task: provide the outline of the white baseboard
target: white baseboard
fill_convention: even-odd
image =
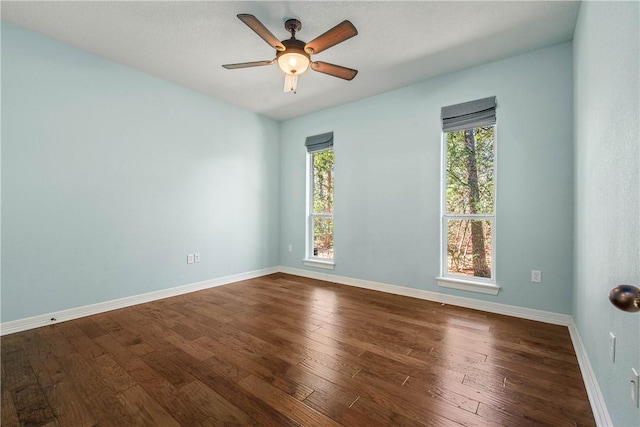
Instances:
[[[0,336],[36,328],[105,312],[144,303],[206,289],[276,273],[280,271],[280,266],[263,269],[222,277],[152,292],[89,305],[21,319],[0,324]]]
[[[574,348],[590,403],[597,426],[601,427],[614,426],[609,414],[594,371],[593,370],[579,333],[574,323],[572,322],[568,327]]]
[[[347,277],[287,267],[281,267],[279,272],[295,275],[373,290],[422,299],[442,303],[488,312],[505,315],[552,324],[566,326],[572,325],[572,317],[568,315],[521,307],[444,294],[418,289]]]

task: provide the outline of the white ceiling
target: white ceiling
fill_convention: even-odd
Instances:
[[[279,120],[283,120],[374,95],[436,76],[566,41],[572,40],[580,2],[568,1],[373,1],[267,1],[251,2],[233,1],[171,2],[139,1],[135,2],[101,1],[72,2],[60,1],[26,2],[1,2],[2,19],[128,66],[243,108]],[[309,41],[345,19],[349,20],[358,28],[359,35],[312,57],[314,59],[358,69],[360,73],[351,82],[311,71],[299,76],[298,94],[282,93],[283,77],[276,65],[235,70],[222,69],[221,64],[274,59],[275,51],[235,16],[240,13],[254,14],[279,39],[289,38],[282,23],[288,18],[298,18],[303,24],[296,38]]]

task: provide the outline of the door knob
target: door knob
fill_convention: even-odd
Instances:
[[[640,311],[640,289],[631,285],[619,285],[611,290],[609,294],[609,299],[613,305],[621,310],[629,312],[636,312]]]

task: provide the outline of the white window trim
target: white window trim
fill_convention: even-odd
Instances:
[[[304,265],[317,268],[328,269],[333,270],[335,267],[335,263],[332,261],[321,261],[317,258],[310,259],[304,258],[303,261]]]
[[[496,284],[487,282],[485,283],[474,280],[468,280],[450,277],[436,277],[437,286],[448,288],[493,295],[497,295],[501,287]]]
[[[313,267],[333,270],[335,265],[333,257],[330,259],[317,257],[313,255],[313,239],[312,235],[313,225],[313,219],[317,217],[332,218],[333,220],[333,214],[321,213],[313,213],[313,163],[312,161],[314,153],[307,153],[306,194],[307,203],[306,206],[306,211],[305,250],[305,258],[302,260],[304,265]],[[328,149],[333,150],[333,148]]]
[[[446,157],[447,153],[446,138],[447,132],[442,131],[441,138],[441,234],[440,267],[441,275],[435,279],[438,286],[442,287],[487,294],[497,295],[501,287],[497,285],[496,274],[496,240],[497,184],[498,166],[497,155],[498,127],[494,123],[494,136],[495,142],[493,147],[494,169],[494,190],[493,215],[485,215],[481,214],[475,215],[446,214]],[[491,279],[449,273],[447,270],[447,241],[445,235],[447,228],[447,219],[467,219],[469,218],[480,219],[489,219],[492,221],[491,234],[491,248],[492,252],[491,261]]]

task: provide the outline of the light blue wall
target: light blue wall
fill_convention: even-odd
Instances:
[[[575,286],[573,315],[615,426],[640,426],[640,410],[633,405],[630,396],[631,367],[640,373],[640,313],[625,313],[614,308],[606,298],[611,287],[624,283],[640,285],[640,175],[637,168],[640,163],[640,2],[582,2],[574,39],[575,83],[574,95],[575,105]],[[617,352],[615,364],[610,361],[608,353],[609,331],[617,336]]]
[[[571,313],[573,230],[573,165],[572,48],[570,42],[434,79],[367,99],[287,121],[282,123],[281,168],[281,234],[280,263],[285,266],[303,268],[305,233],[305,137],[328,131],[335,132],[335,268],[333,274],[567,314]],[[502,289],[498,297],[438,288],[434,279],[439,274],[439,253],[441,148],[440,107],[496,94],[498,103],[497,254],[497,280]],[[529,277],[532,269],[542,270],[542,284],[532,284]],[[293,252],[287,252],[289,242],[293,245]]]
[[[2,22],[2,322],[278,265],[279,213],[279,123],[157,79]],[[186,254],[200,251],[202,263],[186,265]]]

